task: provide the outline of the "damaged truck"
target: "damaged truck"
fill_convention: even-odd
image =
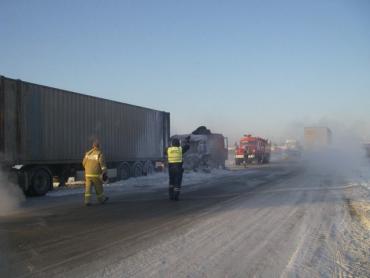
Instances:
[[[45,194],[53,188],[53,179],[63,185],[69,177],[83,176],[81,161],[86,151],[90,149],[92,140],[96,139],[100,141],[108,168],[108,177],[116,179],[126,179],[131,176],[138,176],[150,174],[155,169],[155,165],[164,162],[164,149],[168,144],[170,133],[170,117],[169,113],[86,95],[12,79],[0,76],[0,162],[2,170],[6,172],[18,182],[26,194],[39,196]]]
[[[190,148],[184,155],[183,166],[185,170],[189,170],[198,171],[198,170],[207,171],[213,168],[225,168],[225,162],[228,157],[228,139],[221,134],[213,133],[210,130],[203,126],[201,126],[190,134],[174,135],[170,139],[176,138],[181,141],[185,141],[185,139],[190,135]]]

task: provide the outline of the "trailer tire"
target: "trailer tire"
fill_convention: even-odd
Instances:
[[[42,167],[39,167],[32,169],[30,181],[30,186],[28,192],[33,196],[42,196],[46,194],[52,188],[53,184],[53,178],[50,172],[47,168]]]
[[[131,170],[131,176],[134,177],[139,177],[143,175],[143,166],[141,162],[136,162],[132,165]]]
[[[126,162],[123,163],[122,162],[118,168],[118,179],[121,180],[127,180],[130,176],[130,165]]]

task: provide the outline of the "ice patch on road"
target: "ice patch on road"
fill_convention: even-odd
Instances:
[[[107,194],[117,192],[123,192],[127,193],[134,192],[147,192],[154,191],[160,188],[168,188],[168,173],[163,172],[161,173],[156,173],[152,175],[135,178],[131,178],[127,180],[121,181],[116,182],[104,185],[104,189]],[[183,187],[199,184],[199,186],[210,179],[218,178],[227,176],[232,175],[245,174],[245,171],[233,171],[221,169],[213,169],[210,173],[200,172],[194,172],[184,173],[183,180]],[[84,191],[83,186],[78,188],[63,188],[57,189],[46,194],[49,197],[58,197],[77,194],[82,194]],[[248,171],[251,173],[255,171]]]

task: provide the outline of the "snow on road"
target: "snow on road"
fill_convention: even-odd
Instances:
[[[57,189],[44,198],[48,203],[63,202],[63,206],[49,207],[46,213],[35,212],[9,221],[4,220],[2,232],[7,240],[1,245],[7,248],[9,262],[5,262],[15,277],[50,277],[260,277],[370,277],[370,234],[361,224],[356,215],[352,213],[351,206],[358,198],[366,195],[369,178],[366,166],[344,172],[316,164],[303,166],[292,163],[240,170],[216,170],[211,173],[186,173],[184,177],[184,188],[183,199],[179,202],[169,202],[164,195],[168,184],[168,175],[164,173],[113,183],[105,186],[106,194],[117,195],[105,206],[82,207],[73,195],[82,194],[82,187],[71,189]],[[58,198],[71,195],[70,202],[64,204],[65,198]],[[24,226],[33,227],[26,233],[22,232]]]
[[[104,189],[106,194],[123,193],[141,192],[145,191],[146,192],[168,187],[168,174],[164,172],[160,173],[156,173],[152,175],[148,176],[144,176],[136,178],[130,178],[127,180],[106,184],[104,185]],[[183,178],[183,187],[193,186],[196,185],[201,186],[202,184],[210,181],[210,179],[215,179],[230,176],[245,175],[245,171],[235,171],[220,169],[213,169],[210,173],[204,172],[185,172]],[[70,195],[81,194],[85,191],[81,185],[80,187],[76,188],[59,188],[49,192],[47,195],[49,197],[58,197]],[[256,171],[250,168],[249,173],[251,174]]]
[[[147,248],[142,248],[128,257],[125,252],[114,253],[114,260],[107,262],[95,273],[88,273],[87,277],[280,277],[368,277],[370,272],[369,253],[369,245],[363,242],[370,237],[363,229],[353,221],[347,208],[343,193],[350,187],[340,175],[322,175],[308,171],[308,173],[275,183],[272,187],[255,189],[253,196],[246,192],[229,199],[221,201],[219,205],[210,207],[191,217],[191,223],[188,218],[179,220],[170,236],[161,239],[155,244]],[[76,274],[83,270],[78,269]]]
[[[368,188],[366,189],[370,190],[370,165],[368,164],[363,166],[362,166],[359,171],[358,180],[358,184],[359,184],[365,188]]]

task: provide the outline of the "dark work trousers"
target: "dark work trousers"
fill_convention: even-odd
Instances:
[[[182,163],[169,163],[168,168],[169,166],[169,196],[171,200],[178,200],[181,188],[183,173]]]

